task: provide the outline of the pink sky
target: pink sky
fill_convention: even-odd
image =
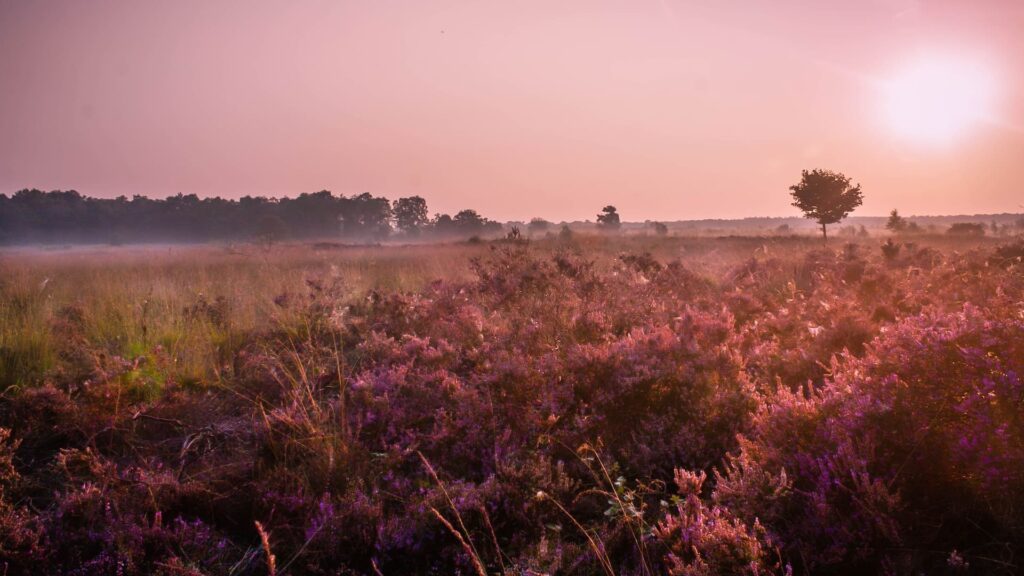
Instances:
[[[581,1],[261,1],[37,0],[0,3],[0,193],[27,187],[76,189],[88,195],[290,195],[323,189],[349,194],[367,191],[393,198],[416,194],[427,198],[432,212],[472,207],[496,219],[591,219],[604,204],[616,204],[626,220],[797,215],[786,190],[806,167],[842,170],[864,186],[865,202],[857,214],[880,215],[895,207],[908,214],[1024,212],[1024,1],[859,0],[842,3],[810,0],[683,2],[677,0]],[[904,139],[883,120],[877,83],[906,61],[936,55],[966,55],[990,69],[997,85],[995,117],[941,146]]]

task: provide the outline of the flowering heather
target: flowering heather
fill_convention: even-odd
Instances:
[[[241,321],[242,305],[218,293],[171,307],[147,301],[124,326],[144,326],[139,342],[128,345],[95,328],[100,310],[72,302],[56,306],[40,327],[52,341],[45,364],[28,369],[0,397],[0,574],[477,574],[621,574],[625,575],[1019,573],[1024,569],[1024,276],[1012,246],[958,252],[947,247],[865,242],[832,250],[793,244],[787,251],[742,245],[740,256],[719,267],[640,249],[616,255],[569,240],[549,245],[496,241],[468,262],[469,275],[423,283],[414,289],[354,288],[342,275],[323,269],[266,298],[269,322],[257,325]],[[144,323],[171,310],[192,339],[204,334],[206,371],[182,369],[198,357]]]

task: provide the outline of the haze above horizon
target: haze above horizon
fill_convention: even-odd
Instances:
[[[865,203],[854,215],[975,213],[1021,212],[1024,144],[1024,4],[1005,1],[872,0],[844,5],[804,1],[686,3],[677,1],[421,2],[153,2],[46,0],[0,4],[0,193],[24,188],[73,189],[90,196],[197,194],[201,196],[289,195],[326,189],[345,195],[424,196],[435,213],[473,208],[496,220],[584,220],[613,203],[628,221],[798,216],[787,190],[806,168],[840,169],[864,187]]]

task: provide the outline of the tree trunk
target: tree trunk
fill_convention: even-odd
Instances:
[[[826,224],[822,223],[823,241],[826,245],[827,243],[827,235]]]

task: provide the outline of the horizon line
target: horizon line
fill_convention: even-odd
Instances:
[[[332,197],[350,198],[364,194],[395,201],[385,195],[375,195],[369,191],[348,195],[334,192],[328,189],[321,189],[314,192],[301,192],[293,195],[269,196],[247,194],[235,198],[216,195],[206,195],[193,192],[187,193],[181,192],[160,196],[143,193],[134,193],[130,196],[122,194],[112,197],[90,195],[79,191],[75,188],[46,190],[41,188],[23,187],[12,193],[0,192],[0,197],[13,198],[14,194],[22,191],[37,190],[44,193],[65,192],[73,192],[86,199],[110,201],[125,198],[131,201],[138,196],[157,201],[162,201],[180,196],[195,196],[201,199],[217,199],[232,202],[237,202],[246,197],[279,201],[284,199],[293,200],[305,194],[314,194],[327,191]],[[728,222],[763,219],[783,219],[814,220],[800,215],[746,215],[748,216],[662,219],[622,220],[622,224],[643,224],[657,222],[667,223],[710,222],[717,221]],[[956,217],[975,218],[1004,216],[1024,216],[1024,212],[1005,212],[925,214],[904,214],[903,218],[949,218]],[[503,224],[521,223],[527,224],[534,219],[544,220],[553,224],[570,224],[593,223],[593,219],[573,219],[551,220],[542,216],[534,216],[528,219],[490,219]],[[889,214],[878,215],[874,214],[851,214],[841,221],[853,218],[888,218]],[[417,194],[406,196],[399,196],[394,199],[413,197],[427,198]],[[437,216],[446,212],[433,212]],[[486,219],[488,215],[480,214]]]

